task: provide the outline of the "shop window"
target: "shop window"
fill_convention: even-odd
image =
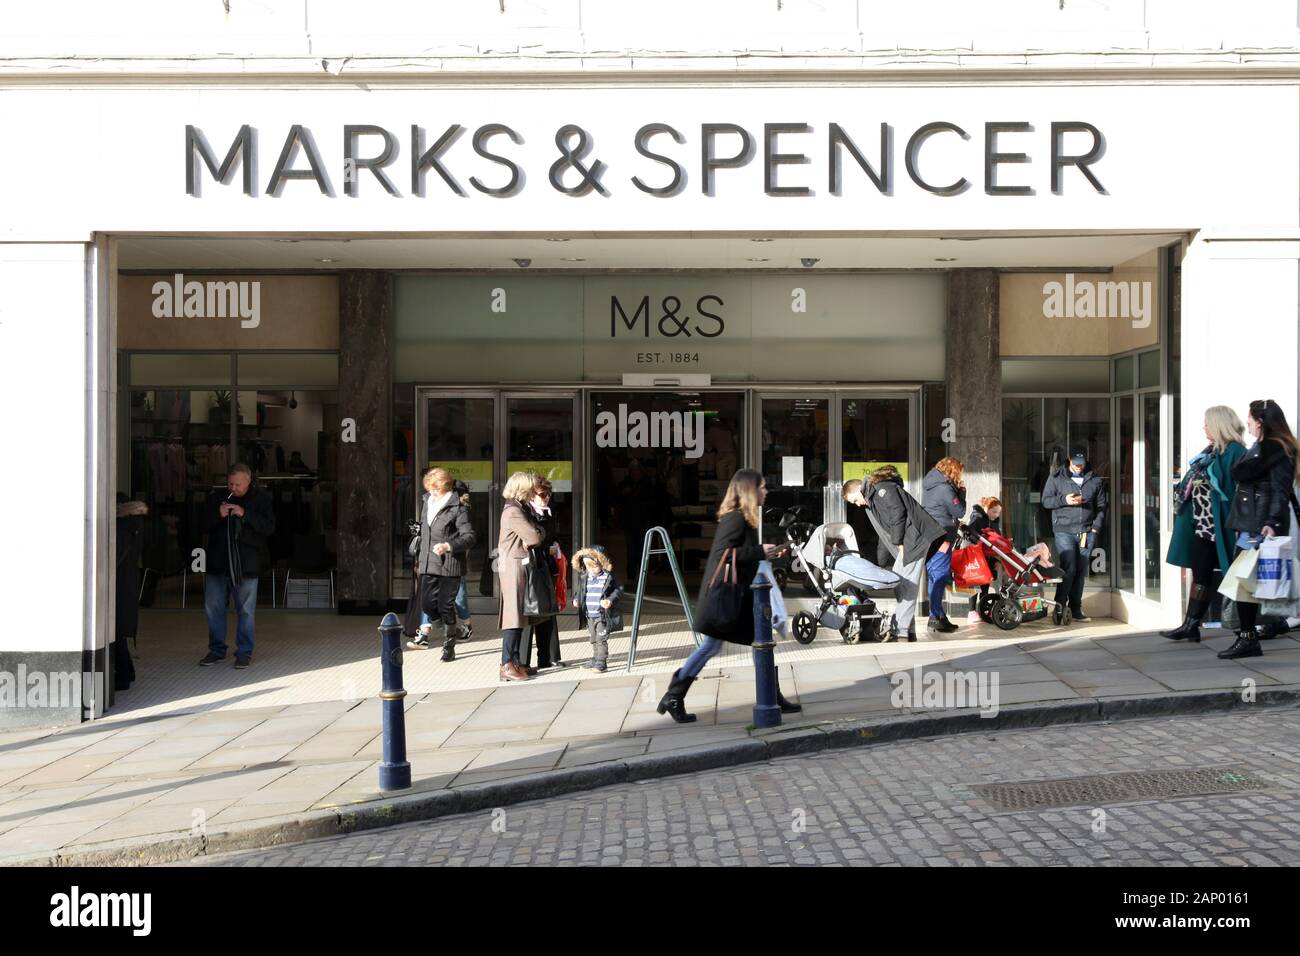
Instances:
[[[409,598],[411,588],[410,561],[406,548],[408,542],[407,527],[415,515],[416,486],[418,482],[420,469],[416,460],[413,389],[410,385],[395,385],[393,389],[392,456],[392,532],[390,569],[391,581],[390,593],[397,599]]]
[[[945,440],[945,420],[947,415],[946,396],[946,386],[942,384],[929,384],[922,387],[923,412],[925,425],[924,436],[924,471],[931,469],[935,464],[949,453],[949,446]]]
[[[1002,385],[1004,393],[1105,393],[1109,391],[1109,369],[1107,359],[1014,358],[1002,360]]]
[[[1114,359],[1114,391],[1121,391],[1131,390],[1134,386],[1135,380],[1135,359],[1131,354]]]
[[[231,357],[228,353],[208,354],[184,353],[140,353],[131,355],[129,361],[128,382],[134,386],[205,388],[228,386],[232,383]]]
[[[292,385],[303,387],[338,387],[339,361],[337,353],[264,353],[254,354],[244,353],[238,355],[238,384],[242,387],[282,387]]]
[[[1160,383],[1160,373],[1159,369],[1160,355],[1159,350],[1151,350],[1138,354],[1138,388],[1158,387]]]
[[[1111,491],[1110,400],[1106,397],[1052,397],[1022,396],[1003,399],[1003,449],[1001,498],[1004,504],[1002,527],[1021,549],[1041,540],[1051,544],[1055,553],[1050,512],[1042,506],[1042,493],[1049,476],[1067,465],[1070,448],[1080,446],[1085,447],[1092,470],[1106,481]],[[1109,527],[1111,523],[1109,510],[1099,540],[1099,551],[1090,564],[1088,587],[1109,587],[1110,581]],[[1115,507],[1112,491],[1111,511]]]

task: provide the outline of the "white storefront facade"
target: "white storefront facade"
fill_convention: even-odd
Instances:
[[[678,3],[640,21],[634,5],[555,2],[470,11],[437,49],[411,38],[432,22],[423,4],[371,3],[375,27],[353,37],[339,5],[307,1],[206,19],[160,7],[140,35],[89,20],[81,53],[57,53],[54,21],[34,19],[8,39],[0,66],[0,114],[10,147],[0,154],[0,372],[5,444],[0,667],[91,672],[84,707],[51,708],[30,720],[74,720],[108,711],[117,578],[116,501],[122,496],[150,501],[141,566],[158,602],[195,604],[186,572],[195,538],[191,507],[225,462],[254,454],[288,521],[277,564],[332,571],[328,606],[369,613],[405,596],[400,545],[415,473],[430,462],[453,467],[485,505],[510,469],[529,463],[551,471],[573,544],[631,532],[614,491],[633,467],[653,472],[688,568],[725,470],[751,464],[818,517],[838,516],[840,484],[875,461],[902,463],[911,485],[945,452],[966,460],[973,492],[1003,497],[1018,541],[1043,535],[1036,490],[1064,447],[1084,443],[1111,483],[1112,515],[1087,607],[1146,628],[1176,620],[1185,594],[1180,572],[1162,563],[1172,521],[1169,489],[1187,455],[1200,448],[1203,408],[1274,397],[1295,424],[1300,387],[1300,60],[1293,4],[1264,4],[1240,37],[1208,5],[1116,4],[1105,15],[1049,4],[998,5],[999,23],[1024,16],[1026,36],[987,35],[958,4],[922,3],[894,16],[892,47],[863,27],[869,3],[720,4],[706,24],[670,39],[653,25],[694,9]],[[637,442],[626,423],[639,410],[698,419],[704,438]],[[297,594],[272,577],[276,605]],[[303,557],[311,538],[329,557]]]

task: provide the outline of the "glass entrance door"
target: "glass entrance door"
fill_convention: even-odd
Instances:
[[[502,415],[501,430],[504,437],[504,469],[498,478],[501,488],[512,473],[523,470],[535,472],[550,480],[552,487],[551,508],[557,519],[559,542],[566,555],[571,557],[579,546],[577,518],[580,513],[577,507],[581,469],[575,458],[574,430],[579,412],[575,393],[551,393],[547,394],[506,394],[501,401]],[[494,509],[499,510],[500,500],[492,502]]]
[[[552,483],[552,507],[556,514],[561,547],[571,556],[577,541],[577,517],[580,513],[581,469],[576,453],[574,434],[579,410],[575,392],[530,393],[486,391],[443,391],[420,389],[417,402],[417,465],[409,514],[418,518],[423,494],[418,474],[428,467],[443,467],[468,486],[476,542],[469,554],[468,588],[473,610],[488,610],[487,598],[495,598],[495,580],[488,555],[496,546],[502,503],[500,493],[510,473],[526,469],[546,476]]]
[[[784,543],[776,521],[771,519],[791,508],[799,507],[801,520],[817,525],[824,522],[826,513],[826,490],[829,478],[830,454],[830,395],[807,395],[787,396],[766,394],[761,397],[758,449],[768,493],[765,506],[764,541]]]
[[[417,463],[412,485],[412,516],[418,519],[422,509],[424,491],[419,478],[427,467],[442,467],[468,487],[472,521],[477,541],[469,554],[468,590],[471,598],[494,596],[494,582],[488,559],[489,552],[495,547],[499,506],[495,474],[497,457],[497,397],[490,393],[453,393],[422,390],[417,403]]]
[[[588,425],[594,492],[591,528],[593,541],[605,546],[628,589],[636,588],[645,532],[656,525],[667,529],[688,589],[695,591],[716,529],[716,513],[731,476],[745,463],[743,392],[605,391],[591,393]],[[653,559],[648,570],[647,590],[676,598],[670,571],[663,559]]]
[[[842,501],[843,482],[862,478],[881,464],[894,464],[911,490],[919,491],[919,456],[917,402],[915,393],[839,392],[767,393],[760,395],[754,423],[756,454],[768,488],[763,541],[785,543],[784,533],[778,528],[779,513],[798,505],[801,519],[815,525],[835,521],[848,521],[854,529],[859,549],[869,559],[874,560],[876,535],[863,511]],[[783,561],[776,564],[778,580],[785,571],[790,578],[783,592],[787,599],[808,596],[812,591],[797,563]]]

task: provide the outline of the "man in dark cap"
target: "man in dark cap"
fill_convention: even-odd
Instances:
[[[1090,555],[1103,526],[1108,502],[1106,481],[1095,474],[1089,465],[1086,447],[1071,447],[1069,463],[1049,477],[1042,495],[1043,506],[1051,512],[1055,544],[1064,575],[1055,595],[1056,603],[1068,603],[1074,620],[1085,622],[1090,620],[1082,611],[1082,596]]]

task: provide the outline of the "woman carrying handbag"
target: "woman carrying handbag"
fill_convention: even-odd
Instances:
[[[1201,641],[1200,626],[1210,606],[1214,570],[1226,573],[1234,556],[1233,536],[1225,525],[1235,492],[1233,468],[1246,452],[1242,442],[1243,426],[1235,411],[1226,406],[1212,406],[1205,411],[1203,427],[1210,444],[1190,460],[1187,470],[1175,490],[1175,519],[1166,563],[1192,570],[1192,582],[1183,623],[1173,629],[1160,631],[1161,636],[1173,640]]]
[[[696,626],[703,640],[679,670],[674,673],[669,688],[657,707],[658,714],[668,713],[677,723],[693,722],[697,718],[685,710],[685,695],[708,661],[720,651],[724,642],[751,646],[754,640],[753,597],[751,587],[761,561],[779,556],[785,549],[773,544],[760,544],[758,530],[762,505],[766,497],[766,486],[762,475],[755,470],[741,469],[731,479],[718,512],[718,521],[696,605]],[[802,708],[781,696],[778,685],[777,696],[782,713],[798,712]]]
[[[1272,399],[1255,401],[1250,404],[1247,423],[1249,432],[1258,439],[1231,470],[1236,486],[1226,525],[1236,536],[1236,553],[1258,548],[1263,539],[1283,535],[1289,526],[1289,508],[1295,482],[1300,479],[1300,448],[1279,406]],[[1262,652],[1255,628],[1259,610],[1258,600],[1243,596],[1237,605],[1240,623],[1234,644],[1217,655],[1221,660],[1260,657]]]
[[[530,504],[535,497],[535,474],[522,471],[511,475],[502,492],[505,502],[501,515],[497,558],[500,581],[500,604],[498,624],[502,635],[502,655],[499,676],[502,681],[521,681],[529,679],[536,671],[525,667],[520,660],[520,646],[523,628],[534,623],[538,619],[529,614],[529,564],[537,562],[540,548],[545,538],[545,532]],[[553,587],[548,576],[546,587]]]

